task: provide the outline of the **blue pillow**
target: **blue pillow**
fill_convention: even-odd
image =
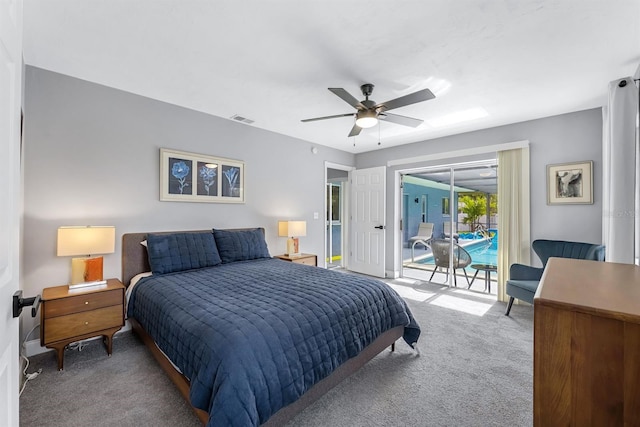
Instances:
[[[212,232],[200,232],[197,233],[147,234],[147,249],[150,266],[153,274],[162,274],[186,270],[208,267],[217,265],[222,263]]]
[[[271,258],[264,236],[263,229],[258,228],[249,230],[213,230],[216,244],[223,263],[227,263],[262,258]]]

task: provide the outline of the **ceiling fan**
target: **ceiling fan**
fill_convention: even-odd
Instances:
[[[374,100],[368,100],[374,88],[373,84],[367,83],[360,86],[362,92],[366,99],[360,102],[350,94],[344,88],[327,88],[332,92],[357,110],[356,112],[301,120],[303,122],[308,122],[343,117],[352,116],[356,116],[356,121],[348,136],[349,137],[355,136],[359,134],[363,128],[368,128],[376,125],[379,120],[384,120],[405,126],[416,127],[422,124],[423,120],[390,113],[387,111],[397,108],[428,100],[435,98],[435,95],[428,89],[424,89],[392,100],[377,104]]]

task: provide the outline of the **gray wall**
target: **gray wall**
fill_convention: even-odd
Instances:
[[[307,236],[299,239],[303,251],[317,254],[320,262],[324,253],[325,161],[347,165],[354,165],[354,154],[322,147],[313,155],[310,143],[262,130],[257,128],[36,68],[27,67],[24,129],[24,216],[22,286],[26,296],[36,295],[42,288],[68,283],[70,272],[70,257],[56,257],[56,232],[60,225],[114,225],[116,229],[116,253],[105,255],[104,277],[121,277],[120,244],[122,234],[127,232],[260,226],[265,228],[270,252],[274,255],[285,252],[286,240],[277,236],[277,221],[283,219],[307,220]],[[161,147],[241,160],[245,162],[245,204],[159,202],[159,151]],[[36,320],[23,315],[26,332]],[[313,212],[318,212],[318,220],[313,219]]]
[[[525,140],[530,141],[531,219],[531,240],[542,238],[600,243],[602,238],[602,110],[598,108],[472,132],[360,154],[356,156],[357,169],[385,165],[391,160],[415,157]],[[558,163],[581,161],[594,160],[594,205],[563,205],[548,206],[546,202],[546,165]],[[395,199],[394,170],[420,166],[418,163],[387,168],[387,242],[395,241],[395,224],[400,223],[393,217]],[[400,265],[394,265],[394,245],[388,245],[386,249],[386,270],[399,272]],[[448,164],[455,162],[489,158],[489,154],[480,156],[441,160],[427,165]],[[533,262],[539,265],[538,259],[534,256]]]

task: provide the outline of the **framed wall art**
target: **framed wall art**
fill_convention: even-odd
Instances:
[[[244,203],[244,163],[241,161],[193,153],[160,148],[160,201],[169,201],[235,203]]]
[[[583,161],[581,162],[547,165],[547,205],[566,204],[593,204],[593,161]]]

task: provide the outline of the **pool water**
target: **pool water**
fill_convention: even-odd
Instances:
[[[489,242],[487,242],[482,245],[475,245],[470,248],[465,248],[471,256],[472,260],[472,264],[486,264],[497,265],[497,259],[498,255],[497,246],[497,242],[494,237],[492,240],[490,245],[485,244]],[[467,267],[467,270],[473,270],[469,267]]]

